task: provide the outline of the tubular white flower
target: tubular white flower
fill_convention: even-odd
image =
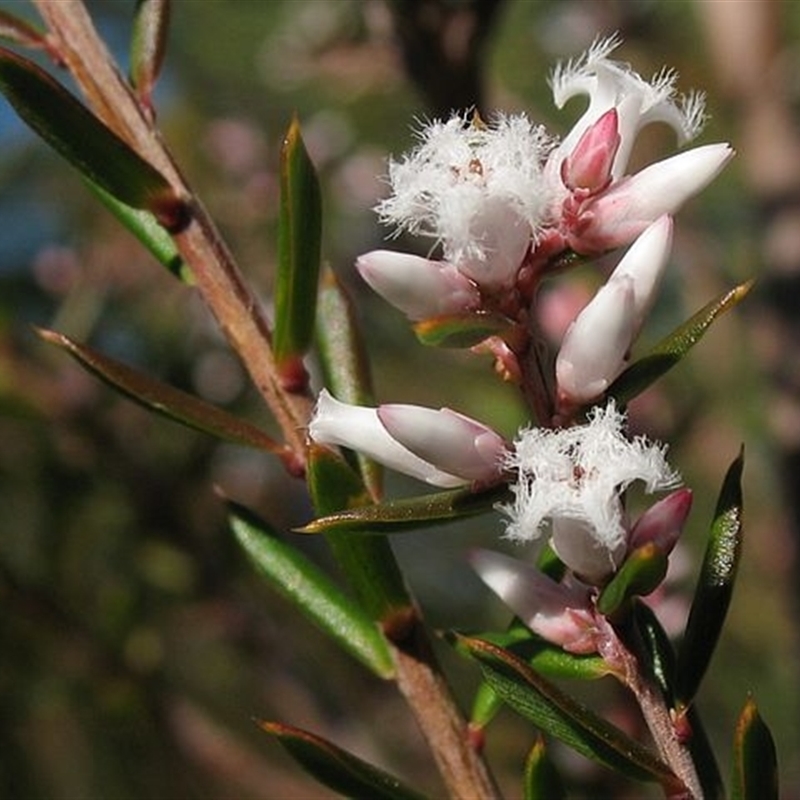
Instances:
[[[319,395],[316,408],[308,429],[311,439],[320,444],[337,445],[358,451],[390,468],[439,487],[448,488],[464,485],[470,481],[443,471],[408,450],[391,436],[380,421],[377,409],[348,404],[336,400],[325,389]]]
[[[625,362],[625,357],[636,331],[635,291],[633,279],[628,275],[615,280],[609,280],[582,311],[567,331],[556,359],[556,375],[559,400],[562,404],[580,405],[601,396],[620,372]]]
[[[571,652],[580,653],[590,653],[596,650],[594,633],[595,621],[589,602],[590,594],[588,587],[575,583],[571,584],[557,583],[533,566],[499,553],[479,549],[471,555],[470,562],[481,578],[529,628],[543,638]]]
[[[677,74],[670,70],[662,70],[648,83],[627,65],[611,60],[608,56],[621,44],[617,35],[598,41],[582,56],[556,68],[551,79],[554,100],[557,107],[562,108],[569,99],[578,94],[588,94],[589,107],[550,158],[558,164],[571,152],[584,132],[611,108],[615,108],[619,116],[620,146],[613,164],[612,177],[616,180],[624,174],[636,136],[645,125],[654,122],[664,122],[676,131],[680,144],[684,144],[698,134],[705,120],[703,94],[694,93],[684,96],[676,96],[675,85]]]
[[[558,533],[559,554],[568,566],[580,574],[592,577],[610,572],[624,551],[627,536],[620,499],[621,492],[635,481],[643,481],[647,492],[672,488],[680,479],[666,461],[665,448],[640,437],[630,440],[623,434],[624,416],[611,400],[605,408],[595,407],[587,424],[560,430],[529,428],[519,434],[506,465],[509,470],[516,471],[517,479],[511,487],[515,496],[514,503],[499,507],[510,519],[505,533],[508,538],[525,541],[539,539],[546,520],[580,524],[581,536],[563,545],[565,527]]]
[[[398,230],[431,237],[442,245],[444,260],[453,264],[482,286],[497,288],[512,282],[532,238],[538,231],[551,198],[542,178],[542,166],[550,145],[543,128],[532,124],[525,116],[499,116],[491,127],[453,115],[446,123],[434,122],[420,133],[421,144],[401,161],[390,163],[389,173],[392,195],[377,206],[382,221],[394,225]]]
[[[480,303],[480,294],[476,286],[452,265],[445,262],[432,261],[415,255],[377,249],[361,256],[356,260],[356,267],[364,280],[371,288],[413,320],[419,320],[446,314],[458,313],[477,308]]]
[[[378,418],[392,437],[417,456],[438,466],[448,472],[470,481],[485,482],[497,479],[501,473],[508,449],[503,438],[490,428],[472,419],[447,408],[437,410],[402,404],[386,404],[378,408]]]
[[[689,199],[703,189],[719,174],[734,152],[728,143],[717,143],[694,148],[658,162],[612,185],[608,190],[589,200],[580,208],[577,221],[571,224],[568,239],[571,247],[582,253],[600,252],[628,244],[653,222],[665,214],[672,215]]]

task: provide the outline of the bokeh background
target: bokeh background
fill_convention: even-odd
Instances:
[[[354,280],[353,257],[386,241],[371,209],[383,191],[387,156],[409,148],[418,121],[469,106],[525,112],[561,132],[580,114],[580,100],[558,113],[551,102],[546,78],[555,61],[578,54],[597,36],[620,31],[625,43],[617,54],[646,76],[667,64],[679,70],[681,90],[705,89],[711,118],[701,141],[731,140],[740,155],[719,180],[680,214],[671,274],[642,344],[653,341],[725,288],[755,275],[758,287],[741,308],[717,324],[689,359],[635,405],[636,425],[671,443],[672,460],[697,494],[664,618],[679,630],[720,481],[742,442],[746,449],[747,549],[727,628],[698,701],[726,770],[735,716],[750,690],[777,738],[785,798],[800,797],[797,611],[800,607],[797,554],[800,529],[800,129],[798,121],[800,3],[756,0],[175,0],[166,68],[155,100],[167,139],[185,172],[214,215],[254,286],[268,304],[274,263],[278,149],[293,112],[321,174],[325,204],[324,254],[358,301],[379,399],[456,407],[511,434],[524,418],[513,392],[495,380],[488,360],[421,348],[401,317]],[[26,800],[96,798],[323,798],[331,795],[307,778],[253,725],[253,717],[278,719],[320,732],[441,796],[441,790],[412,720],[395,693],[350,661],[255,576],[228,531],[214,485],[288,530],[311,515],[303,489],[266,457],[224,445],[155,417],[113,393],[34,336],[32,325],[52,327],[269,426],[269,418],[195,295],[162,270],[90,195],[74,172],[32,136],[0,101],[0,796]],[[397,536],[397,553],[432,626],[476,629],[505,622],[506,613],[470,573],[463,557],[471,545],[496,546],[500,524],[492,515],[472,524]],[[509,797],[521,796],[516,780],[533,732],[507,712],[490,728],[489,753]],[[98,25],[124,65],[134,0],[89,2]],[[672,132],[653,127],[643,138],[635,157],[643,164],[671,150]],[[559,757],[584,783],[584,797],[602,797],[604,777],[562,752]],[[475,685],[475,669],[441,649],[466,706]],[[36,18],[25,0],[4,0],[0,8]],[[608,686],[581,687],[588,700],[607,704]],[[325,548],[303,539],[301,545],[328,567]],[[389,492],[407,493],[415,487],[390,476]],[[569,279],[597,284],[598,275],[589,271]]]

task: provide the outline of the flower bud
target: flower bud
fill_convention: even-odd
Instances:
[[[413,320],[419,320],[446,314],[459,313],[477,308],[480,303],[480,294],[476,286],[451,264],[426,259],[415,255],[377,249],[359,257],[356,262],[356,267],[364,280],[371,288]]]
[[[596,630],[594,615],[589,604],[589,590],[579,584],[557,583],[533,566],[499,553],[481,550],[472,553],[471,562],[473,567],[482,579],[534,633],[570,652],[579,653],[596,652],[595,634]]]
[[[721,171],[734,152],[727,143],[718,143],[695,148],[658,162],[614,184],[606,191],[582,204],[574,220],[570,221],[567,237],[570,246],[579,253],[588,254],[601,252],[628,244],[655,220],[666,214],[672,215],[690,198],[707,186]]]
[[[572,191],[580,189],[593,194],[605,188],[611,180],[611,171],[620,142],[617,111],[613,108],[604,114],[583,133],[574,149],[561,163],[561,177],[565,186]]]
[[[693,497],[691,489],[682,488],[673,492],[653,505],[638,519],[631,532],[628,547],[629,552],[652,541],[663,554],[669,554],[679,539],[685,522],[691,509]]]
[[[446,408],[437,410],[402,404],[387,404],[378,408],[378,417],[390,435],[414,454],[448,472],[470,481],[485,482],[493,481],[501,474],[503,461],[507,455],[507,446],[502,437],[486,426],[461,414]]]
[[[612,278],[603,286],[570,326],[563,340],[556,362],[556,373],[559,401],[564,405],[580,405],[601,396],[621,370],[636,330],[636,312],[634,279],[627,274],[616,279]]]
[[[411,452],[391,436],[379,419],[377,409],[342,403],[323,390],[319,395],[314,415],[309,424],[309,435],[315,441],[322,444],[341,446],[358,451],[390,468],[439,487],[450,488],[466,484],[470,481],[445,472]]]

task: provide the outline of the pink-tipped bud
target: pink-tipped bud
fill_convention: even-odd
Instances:
[[[613,164],[621,141],[618,126],[618,116],[616,108],[612,108],[604,114],[583,133],[574,149],[561,163],[561,177],[565,186],[572,191],[582,190],[589,194],[594,194],[604,189],[611,182]]]
[[[446,408],[437,410],[404,404],[389,404],[381,406],[378,410],[379,419],[390,435],[407,449],[425,461],[435,464],[444,471],[473,482],[492,482],[500,476],[507,453],[507,446],[503,438],[490,428],[468,417]]]
[[[597,650],[597,628],[595,618],[589,604],[589,589],[579,584],[557,583],[533,566],[499,553],[479,549],[471,555],[471,564],[481,578],[528,627],[538,635],[570,652],[579,653],[591,653]]]
[[[390,303],[402,311],[412,320],[420,320],[446,314],[459,313],[477,308],[480,303],[480,294],[475,284],[449,263],[429,260],[415,255],[377,249],[359,257],[356,262],[356,268],[368,285]]]
[[[310,438],[321,444],[336,445],[356,450],[390,468],[439,487],[450,488],[465,485],[469,480],[446,472],[413,453],[392,437],[380,421],[377,409],[348,404],[338,401],[324,389],[319,395],[316,408],[308,429]]]
[[[568,242],[575,251],[585,254],[598,253],[628,244],[638,236],[652,223],[664,214],[674,215],[685,202],[704,188],[719,174],[735,152],[728,144],[720,143],[697,147],[656,163],[631,176],[612,184],[608,190],[588,199],[569,222]]]
[[[682,488],[673,492],[650,507],[637,521],[630,534],[628,548],[629,552],[650,542],[654,543],[661,552],[668,555],[673,549],[681,534],[686,520],[691,509],[693,498],[692,491],[687,488]]]

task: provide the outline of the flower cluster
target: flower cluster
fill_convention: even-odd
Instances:
[[[691,504],[691,495],[666,462],[664,447],[626,434],[626,417],[605,393],[627,365],[631,348],[654,302],[671,251],[674,213],[718,174],[733,153],[725,142],[697,147],[628,174],[629,157],[638,132],[651,121],[671,125],[682,145],[698,134],[705,117],[702,95],[677,96],[673,72],[662,72],[649,82],[609,57],[619,43],[614,37],[596,43],[585,55],[555,70],[551,86],[558,107],[577,94],[588,94],[589,106],[571,131],[560,141],[522,115],[497,117],[491,124],[460,116],[426,126],[416,149],[388,169],[392,194],[377,207],[380,218],[396,230],[431,238],[436,258],[378,249],[358,258],[357,269],[370,286],[419,325],[484,324],[486,318],[505,320],[474,349],[495,355],[501,374],[518,382],[540,425],[524,428],[511,443],[485,425],[452,410],[393,405],[368,408],[347,405],[322,392],[308,433],[315,442],[355,449],[392,468],[439,487],[479,489],[509,482],[513,501],[498,508],[508,517],[506,537],[518,541],[548,541],[568,571],[564,581],[556,582],[529,565],[496,553],[480,552],[472,560],[477,572],[535,632],[573,652],[602,652],[606,625],[596,606],[599,589],[611,579],[631,553],[646,545],[666,558],[679,536]],[[601,288],[571,322],[552,356],[542,356],[536,299],[543,280],[570,263],[571,254],[590,258],[620,247],[629,247]],[[637,481],[649,492],[674,490],[633,521],[625,514],[624,492]]]

